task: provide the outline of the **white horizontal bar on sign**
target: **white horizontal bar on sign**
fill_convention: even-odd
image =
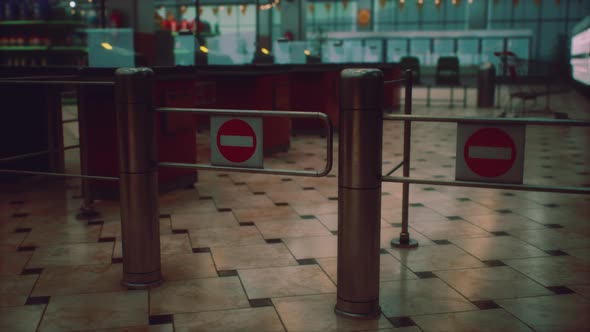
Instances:
[[[253,137],[249,136],[224,135],[221,135],[220,138],[220,145],[223,146],[246,147],[254,147],[254,144]]]
[[[512,156],[512,149],[505,147],[496,147],[474,146],[469,146],[469,158],[480,159],[487,159],[506,160],[510,160]]]

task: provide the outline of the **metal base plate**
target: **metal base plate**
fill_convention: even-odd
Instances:
[[[414,240],[415,239],[410,239],[406,242],[404,242],[402,243],[398,237],[397,239],[395,239],[391,240],[391,243],[392,247],[401,248],[417,248],[419,245],[418,241]]]
[[[123,281],[121,281],[121,285],[122,285],[128,289],[133,290],[140,290],[158,286],[162,283],[161,279],[150,283],[143,284],[131,283]]]
[[[349,318],[361,320],[370,320],[375,319],[379,317],[381,313],[381,311],[380,306],[377,311],[365,314],[362,314],[352,313],[340,310],[336,308],[335,306],[334,311],[337,315]]]

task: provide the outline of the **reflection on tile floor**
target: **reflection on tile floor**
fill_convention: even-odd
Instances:
[[[18,186],[0,184],[0,331],[219,331],[378,331],[387,332],[454,331],[590,331],[590,196],[422,185],[410,185],[409,234],[421,244],[412,250],[391,248],[390,239],[399,236],[401,224],[401,184],[384,183],[381,209],[380,302],[383,313],[377,320],[353,320],[335,315],[337,272],[337,177],[306,178],[223,172],[200,172],[195,188],[160,195],[160,223],[163,284],[150,290],[130,291],[121,286],[122,254],[119,202],[96,201],[101,218],[88,223],[75,219],[81,202],[79,180],[28,183]],[[527,128],[525,183],[578,186],[590,184],[590,130],[578,128],[531,127]],[[424,123],[413,125],[412,176],[448,180],[454,179],[456,127],[448,124]],[[265,159],[266,167],[299,169],[323,166],[323,138],[297,134],[288,153],[278,153]],[[384,127],[384,169],[391,169],[401,158],[401,123],[387,122]],[[570,104],[570,118],[589,119],[590,102],[572,93],[552,97],[553,105]],[[438,115],[495,116],[494,110],[455,109],[416,107],[415,114]],[[67,168],[74,174],[79,170],[77,150],[66,151]],[[64,138],[69,145],[77,142],[77,131],[69,123]],[[208,132],[198,133],[199,151],[208,151]],[[337,164],[330,175],[338,174]]]

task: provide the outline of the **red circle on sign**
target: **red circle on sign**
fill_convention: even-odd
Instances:
[[[219,129],[216,138],[217,146],[221,154],[229,161],[239,163],[246,161],[251,158],[256,150],[257,142],[256,135],[252,127],[245,121],[238,119],[232,119],[222,124]]]
[[[495,128],[483,128],[472,134],[466,141],[464,148],[464,158],[467,165],[473,172],[482,177],[497,177],[503,175],[512,168],[516,157],[516,147],[511,137],[501,129]]]

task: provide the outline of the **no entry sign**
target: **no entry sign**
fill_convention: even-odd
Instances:
[[[244,167],[261,168],[263,164],[262,141],[263,143],[262,130],[262,120],[257,118],[211,117],[211,161],[212,165],[225,166],[237,166]]]
[[[523,177],[525,126],[519,125],[496,127],[467,124],[459,124],[457,135],[457,149],[456,180],[508,183],[522,183]]]

